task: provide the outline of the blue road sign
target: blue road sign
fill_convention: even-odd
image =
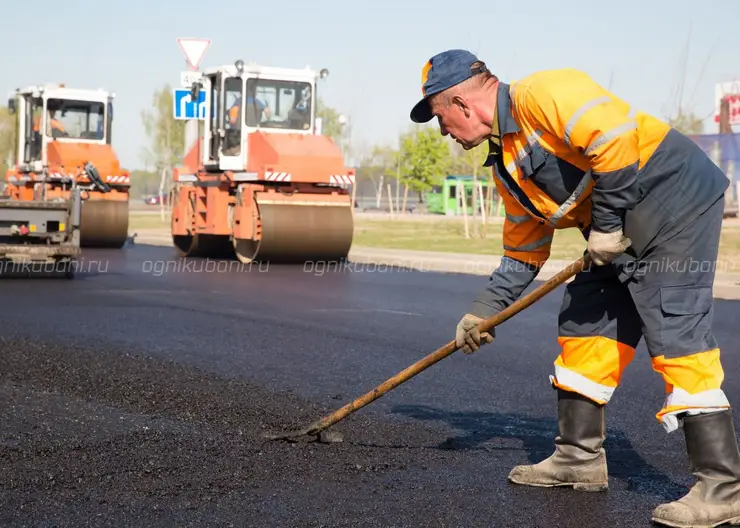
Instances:
[[[194,119],[205,120],[206,114],[206,101],[205,103],[206,94],[205,90],[201,90],[199,94],[199,98],[197,102],[192,102],[191,94],[189,89],[173,89],[173,106],[174,118],[185,120]]]

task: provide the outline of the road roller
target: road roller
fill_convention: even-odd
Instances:
[[[241,263],[263,262],[294,263],[313,261],[340,261],[347,258],[353,239],[353,206],[348,188],[355,181],[355,171],[345,166],[343,152],[335,141],[321,133],[320,120],[316,119],[317,83],[327,77],[329,70],[295,69],[247,64],[238,59],[234,64],[205,69],[193,82],[189,99],[198,105],[198,119],[189,121],[186,127],[188,142],[183,165],[173,168],[173,198],[171,226],[174,247],[181,257],[237,258]]]
[[[91,192],[107,193],[111,191],[111,187],[103,181],[94,166],[89,162],[80,170],[91,184],[80,184],[74,179],[67,197],[43,197],[32,200],[17,200],[4,193],[0,198],[0,275],[12,274],[17,271],[30,273],[47,271],[54,272],[63,272],[67,278],[74,278],[78,258],[81,253],[81,220],[84,200],[89,198]]]
[[[122,248],[128,237],[130,173],[121,167],[112,143],[113,100],[116,94],[103,90],[69,88],[62,84],[44,84],[16,90],[8,102],[9,111],[15,115],[15,135],[14,162],[6,174],[6,195],[15,200],[28,201],[57,198],[69,201],[73,183],[89,187],[81,212],[80,240],[82,247]],[[109,192],[103,192],[90,182],[87,171],[82,169],[89,164],[110,188]]]

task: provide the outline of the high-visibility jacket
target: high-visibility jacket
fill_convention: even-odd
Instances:
[[[54,118],[50,118],[49,123],[52,130],[58,130],[64,132],[65,128],[62,122]],[[38,132],[40,129],[41,120],[41,116],[36,116],[34,120],[33,129],[34,131]]]
[[[637,110],[602,87],[585,73],[572,69],[539,72],[510,84],[500,83],[496,111],[501,146],[492,143],[486,166],[491,166],[506,212],[503,230],[504,260],[487,292],[477,301],[498,309],[505,307],[526,287],[549,257],[555,229],[578,228],[587,236],[591,228],[609,233],[621,227],[634,244],[626,251],[630,258],[638,258],[646,250],[687,225],[723,195],[729,184],[728,179],[695,143],[655,117]]]
[[[238,121],[241,109],[240,104],[234,104],[228,111],[229,124],[236,125]]]

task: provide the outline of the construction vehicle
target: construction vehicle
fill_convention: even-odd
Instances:
[[[77,260],[81,252],[81,235],[80,231],[83,202],[93,192],[108,193],[112,188],[102,180],[95,167],[89,162],[79,169],[80,174],[75,174],[67,197],[42,198],[37,200],[18,200],[6,195],[0,196],[0,261],[3,265],[0,274],[4,274],[8,271],[63,271],[66,278],[74,278]],[[83,177],[92,183],[86,185],[77,182]]]
[[[56,198],[71,201],[72,183],[88,187],[88,195],[82,205],[80,233],[81,246],[119,248],[125,244],[128,236],[130,173],[122,168],[111,144],[114,94],[106,91],[69,88],[62,84],[46,84],[17,90],[8,103],[9,110],[16,115],[15,128],[16,132],[15,161],[6,174],[6,194],[16,201],[41,201]],[[88,163],[108,186],[110,192],[103,192],[90,181],[88,172],[80,169]]]
[[[201,105],[201,119],[188,122],[204,129],[202,134],[196,130],[190,135],[183,167],[173,167],[173,199],[171,225],[174,246],[180,256],[236,257],[240,262],[303,262],[311,260],[341,260],[347,257],[353,238],[353,206],[348,188],[355,180],[355,171],[346,167],[342,150],[330,137],[321,134],[320,122],[316,117],[316,83],[328,75],[328,70],[294,69],[258,66],[238,60],[233,64],[206,69],[192,85],[191,100],[198,101],[201,90],[205,91],[205,103]]]

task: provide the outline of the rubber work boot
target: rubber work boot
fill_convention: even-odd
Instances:
[[[555,452],[548,458],[534,465],[514,466],[508,477],[512,483],[540,487],[569,486],[575,490],[593,492],[606,491],[608,487],[608,475],[605,451],[602,446],[606,435],[604,406],[575,393],[558,389],[558,409],[559,435],[555,440]]]
[[[683,425],[691,473],[697,477],[697,481],[687,494],[679,500],[658,506],[653,513],[653,522],[673,527],[711,528],[726,523],[740,526],[740,455],[734,429],[731,410],[712,413],[685,417]]]

